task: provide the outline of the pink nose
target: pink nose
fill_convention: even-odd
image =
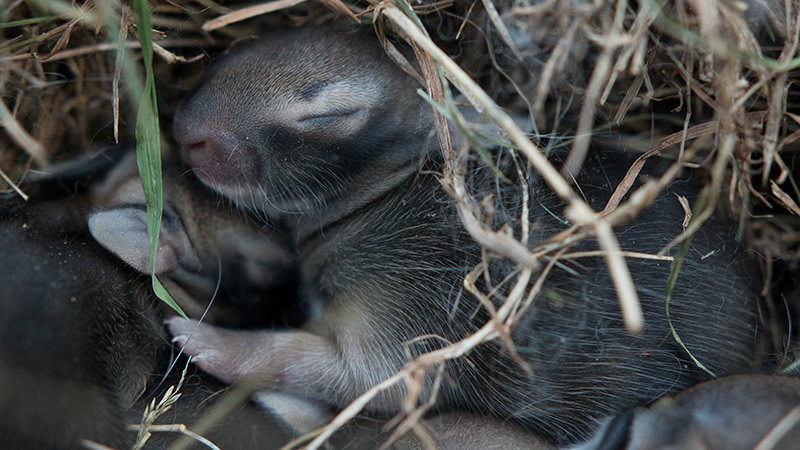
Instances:
[[[254,148],[244,139],[239,138],[233,130],[227,129],[222,124],[203,118],[189,110],[178,114],[174,126],[175,137],[180,147],[181,158],[194,169],[198,176],[205,181],[220,185],[238,184],[237,180],[253,175],[253,158]]]

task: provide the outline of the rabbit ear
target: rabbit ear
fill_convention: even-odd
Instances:
[[[147,230],[146,211],[137,207],[128,206],[92,213],[89,218],[89,229],[95,240],[105,248],[139,272],[149,274],[150,270],[149,240]],[[155,274],[161,274],[178,269],[180,264],[197,260],[189,240],[184,230],[180,226],[174,227],[161,226],[155,270]]]

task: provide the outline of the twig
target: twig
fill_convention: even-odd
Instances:
[[[29,199],[29,196],[22,191],[7,175],[1,168],[0,171],[0,177],[22,198],[26,201]]]
[[[634,314],[641,309],[624,259],[618,251],[619,246],[611,229],[610,222],[606,222],[575,194],[564,179],[509,116],[447,55],[399,8],[394,4],[384,0],[376,8],[376,12],[381,13],[406,34],[409,40],[427,52],[435,62],[441,66],[442,73],[458,88],[480,113],[485,114],[507,133],[514,144],[530,161],[545,181],[557,195],[566,201],[573,216],[587,220],[581,224],[594,223],[596,231],[604,235],[600,242],[609,252],[607,256],[622,310]],[[491,241],[502,244],[504,253],[519,263],[532,267],[536,266],[537,258],[516,240],[499,238],[497,233],[487,234],[483,228],[471,222],[469,214],[463,214],[466,208],[463,193],[457,192],[459,214],[471,236],[484,245]],[[643,319],[640,312],[638,316],[624,317],[629,332],[637,333],[641,331]],[[402,3],[409,10],[408,3]]]
[[[576,177],[580,171],[589,149],[596,112],[596,108],[599,101],[602,87],[609,78],[611,67],[611,59],[621,41],[617,39],[610,39],[620,33],[627,6],[627,0],[618,0],[613,25],[606,38],[606,43],[593,68],[588,87],[585,93],[576,131],[576,138],[569,155],[560,173],[565,176],[569,174]]]
[[[43,144],[27,133],[12,114],[4,102],[0,99],[0,122],[5,128],[12,140],[23,149],[41,166],[47,166],[47,153]]]
[[[119,47],[114,43],[100,43],[69,49],[63,50],[49,58],[48,62],[58,61],[90,54],[115,50]],[[187,47],[195,47],[203,43],[203,40],[195,39],[167,39],[156,41],[159,47],[164,48]],[[33,54],[25,54],[0,57],[0,63],[8,63],[23,60],[34,59]],[[199,58],[205,56],[202,54],[189,58],[177,56],[166,58],[164,54],[155,52],[167,61],[174,60],[189,62],[195,61]],[[125,42],[125,48],[133,49],[137,49],[141,48],[140,43],[134,40],[129,40]]]
[[[770,450],[776,448],[776,446],[786,434],[800,423],[800,405],[795,407],[780,420],[758,444],[753,450]]]
[[[620,251],[621,255],[627,258],[662,261],[670,262],[674,260],[674,257],[670,256],[657,255],[645,253],[628,251]],[[606,252],[604,251],[595,250],[593,251],[581,251],[566,253],[561,256],[560,259],[574,259],[588,257],[596,257],[605,256]]]
[[[433,60],[440,64],[444,75],[458,88],[480,113],[483,113],[509,134],[510,139],[531,162],[547,183],[559,197],[570,203],[576,203],[580,209],[591,209],[577,197],[564,179],[540,151],[508,115],[446,54],[435,44],[395,5],[387,1],[382,1],[375,10],[381,13],[400,29],[413,41],[430,54]]]
[[[211,31],[242,21],[258,16],[285,9],[290,8],[307,0],[277,0],[270,2],[264,3],[240,9],[205,22],[201,28],[205,31]]]
[[[208,439],[193,432],[185,424],[173,424],[171,425],[150,425],[148,428],[148,432],[168,432],[184,434],[189,437],[211,449],[216,450],[222,450]],[[130,429],[138,430],[140,429],[140,425],[132,425]]]

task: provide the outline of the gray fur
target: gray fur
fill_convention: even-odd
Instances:
[[[480,249],[463,230],[451,201],[433,172],[442,170],[427,105],[414,93],[418,85],[388,61],[369,32],[340,33],[324,27],[275,33],[218,61],[177,115],[174,128],[184,158],[204,182],[243,208],[285,223],[298,248],[303,298],[320,309],[319,317],[300,330],[227,330],[174,318],[168,323],[176,341],[203,369],[230,383],[248,383],[341,408],[366,390],[402,368],[408,358],[469,336],[487,320],[487,313],[461,288],[464,275],[480,261]],[[585,439],[598,418],[678,391],[707,377],[671,337],[665,316],[663,295],[670,266],[664,262],[628,259],[647,323],[643,335],[631,336],[624,328],[612,283],[602,258],[585,258],[556,267],[536,302],[512,333],[518,352],[533,370],[527,373],[498,342],[480,346],[460,360],[449,362],[435,410],[462,409],[516,421],[559,444]],[[752,270],[723,223],[712,221],[694,237],[670,303],[674,327],[695,357],[720,375],[747,369],[754,352],[756,286]],[[656,253],[682,230],[683,211],[674,193],[696,197],[698,183],[680,179],[634,222],[617,230],[623,250]],[[577,182],[594,208],[601,209],[633,159],[617,151],[598,149]],[[537,243],[566,228],[563,203],[531,172],[531,243]],[[517,216],[522,205],[519,184],[498,184],[492,171],[472,163],[469,181],[476,191],[492,192],[496,201],[495,226]],[[366,407],[371,414],[396,414],[406,391],[401,386],[384,392]],[[346,111],[320,104],[329,85],[352,87],[348,96],[340,89],[330,96],[350,99]],[[493,157],[508,177],[516,178],[507,151],[497,151]],[[508,275],[512,265],[493,260],[491,274],[496,282]],[[320,111],[321,120],[307,122],[304,110]],[[644,172],[657,174],[659,165],[649,162]],[[574,250],[597,249],[591,240]],[[423,388],[423,398],[430,393],[430,377]],[[310,100],[301,93],[316,91]],[[433,336],[412,343],[417,336]]]
[[[637,407],[623,419],[624,426],[614,426],[620,422],[620,418],[607,419],[594,438],[573,450],[669,450],[676,449],[713,450],[752,450],[763,442],[766,448],[774,450],[788,450],[797,448],[800,437],[800,379],[774,375],[736,375],[704,382],[688,389],[673,397],[662,398],[649,407]]]

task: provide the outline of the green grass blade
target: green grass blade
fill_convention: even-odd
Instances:
[[[14,21],[0,23],[0,29],[4,28],[8,28],[19,27],[36,24],[47,22],[54,20],[58,18],[58,16],[54,16],[50,16],[34,17],[32,18]]]
[[[153,49],[151,30],[150,8],[146,0],[133,0],[132,4],[136,20],[143,61],[145,66],[145,83],[138,109],[135,133],[136,141],[137,162],[147,205],[147,225],[148,229],[152,285],[157,296],[181,315],[186,317],[184,313],[157,279],[155,272],[159,232],[162,220],[163,194],[161,179],[161,161],[160,134],[153,69],[152,67]]]
[[[682,242],[672,265],[671,271],[668,277],[667,284],[665,291],[665,312],[669,327],[673,337],[697,366],[712,377],[716,378],[715,374],[698,360],[685,345],[673,325],[670,315],[670,302],[671,294],[676,283],[691,240],[691,236]],[[696,217],[706,206],[707,198],[711,190],[707,187],[701,191],[693,212],[693,217]]]

